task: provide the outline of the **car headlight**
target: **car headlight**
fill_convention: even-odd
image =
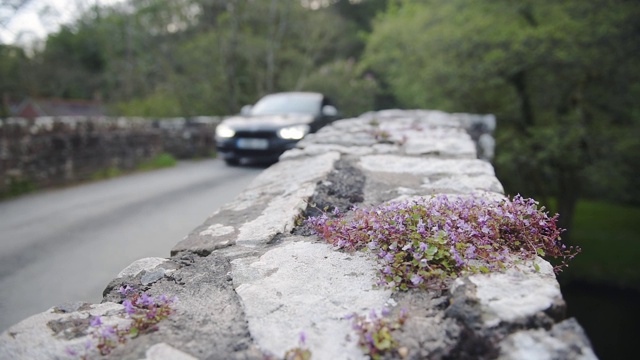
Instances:
[[[235,135],[235,131],[228,126],[224,124],[219,124],[216,128],[215,132],[217,137],[224,138],[230,138],[234,136]]]
[[[297,125],[295,126],[281,128],[277,133],[280,138],[290,140],[298,140],[302,139],[305,135],[309,133],[310,129],[308,125]]]

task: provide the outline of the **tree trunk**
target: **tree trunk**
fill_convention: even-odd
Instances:
[[[567,230],[561,235],[566,244],[571,240],[571,229],[576,207],[580,192],[580,182],[577,169],[566,169],[562,171],[559,178],[559,187],[558,202],[557,206],[560,216],[558,220],[558,226]]]
[[[509,77],[509,82],[513,85],[520,100],[520,104],[521,112],[523,123],[522,129],[535,125],[533,110],[529,96],[527,91],[526,72],[525,70],[520,70],[514,74]]]
[[[237,5],[235,1],[228,2],[227,9],[230,14],[230,34],[229,45],[227,49],[226,60],[226,77],[228,94],[227,109],[227,113],[233,113],[237,111],[239,107],[238,102],[238,95],[239,89],[237,75],[237,59],[238,43],[239,21],[239,17]]]
[[[269,41],[269,46],[267,50],[266,61],[267,68],[266,71],[265,87],[267,92],[269,93],[273,92],[276,87],[276,55],[280,48],[283,39],[287,24],[287,13],[288,8],[283,9],[279,8],[279,0],[272,0],[270,6],[270,15],[269,24],[270,28]],[[289,2],[283,6],[288,7]]]

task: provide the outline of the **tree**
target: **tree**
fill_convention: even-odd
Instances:
[[[640,55],[638,18],[640,7],[636,2],[603,0],[585,1],[573,0],[495,1],[397,1],[376,21],[365,52],[364,64],[382,74],[402,106],[497,114],[499,121],[497,171],[507,189],[534,196],[557,197],[561,226],[569,228],[577,200],[581,196],[594,195],[595,179],[602,179],[602,164],[608,164],[622,174],[631,172],[627,151],[638,150],[639,106],[635,100],[640,95],[638,62]],[[620,190],[637,188],[637,180],[617,182]],[[613,197],[606,194],[596,194],[600,197]]]
[[[300,89],[324,93],[337,103],[342,115],[346,117],[357,116],[374,108],[375,104],[375,99],[379,92],[379,88],[376,79],[370,74],[364,73],[358,68],[354,60],[339,60],[321,67],[315,72],[309,75],[302,84]]]
[[[3,79],[0,83],[0,117],[9,116],[9,111],[7,101],[12,99],[19,99],[29,94],[30,83],[30,79],[28,75],[30,66],[29,60],[22,48],[10,45],[6,45],[0,44],[0,79]]]

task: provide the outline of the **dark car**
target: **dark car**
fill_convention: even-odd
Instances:
[[[240,115],[223,120],[216,128],[216,145],[219,156],[229,165],[238,165],[242,159],[260,162],[276,162],[281,154],[287,150],[295,147],[296,143],[309,133],[314,132],[338,118],[338,112],[336,108],[327,97],[319,93],[307,92],[287,92],[268,95],[262,98],[253,106],[245,106]]]

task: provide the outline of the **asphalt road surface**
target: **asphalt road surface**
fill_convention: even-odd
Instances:
[[[263,169],[253,167],[227,167],[221,160],[181,161],[177,167],[124,176],[119,178],[55,190],[41,192],[6,201],[0,202],[0,332],[29,316],[65,302],[80,300],[95,303],[100,301],[103,288],[124,268],[135,260],[146,257],[168,257],[172,247],[222,205],[233,200]]]

